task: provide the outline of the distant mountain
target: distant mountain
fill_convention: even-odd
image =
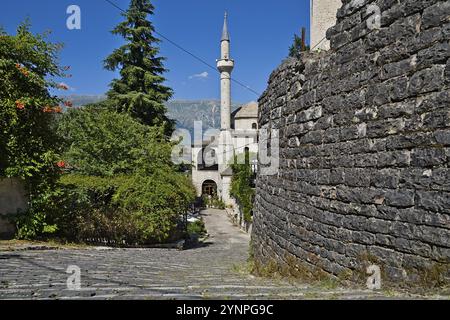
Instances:
[[[168,114],[169,118],[176,120],[177,124],[177,128],[181,128],[189,130],[193,134],[195,121],[202,121],[203,129],[213,128],[220,129],[220,101],[216,100],[174,100],[167,103]],[[241,106],[240,104],[233,103],[232,108],[232,112]]]
[[[71,102],[72,102],[74,107],[79,107],[94,103],[100,102],[106,99],[106,95],[69,95],[65,96],[60,97]]]
[[[188,129],[193,135],[194,125],[194,121],[202,121],[203,127],[204,130],[210,128],[220,128],[220,100],[172,100],[166,104],[169,118],[176,120],[177,128]],[[69,95],[67,96],[61,97],[66,100],[72,101],[74,107],[81,107],[93,103],[101,102],[106,99],[106,95]],[[232,108],[232,112],[241,106],[241,104],[233,103]]]

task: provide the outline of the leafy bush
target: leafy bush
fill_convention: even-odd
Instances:
[[[188,223],[187,229],[188,234],[191,235],[205,236],[207,233],[207,232],[204,221],[200,220],[196,220],[198,221]]]
[[[54,221],[62,231],[58,235],[77,241],[97,241],[104,238],[115,244],[144,244],[166,242],[180,235],[177,228],[181,215],[186,212],[195,198],[195,191],[189,178],[177,172],[171,161],[172,143],[166,140],[162,127],[151,127],[141,124],[130,116],[96,106],[92,106],[79,110],[72,110],[63,116],[60,122],[58,131],[68,146],[64,153],[68,174],[61,177],[61,183],[66,194],[65,199],[60,205],[61,210],[53,215]]]
[[[55,114],[61,111],[58,99],[50,94],[49,89],[62,87],[50,79],[56,76],[64,76],[63,68],[59,67],[56,61],[58,52],[62,45],[47,42],[44,35],[33,35],[29,30],[30,26],[27,22],[18,27],[17,35],[8,35],[0,29],[0,176],[13,177],[19,177],[23,179],[30,197],[29,211],[18,217],[19,238],[30,238],[43,233],[55,231],[55,227],[46,223],[46,216],[47,206],[53,205],[47,201],[55,191],[55,184],[59,171],[55,163],[59,160],[58,156],[60,143],[54,129]]]
[[[253,176],[249,160],[249,154],[246,154],[246,160],[244,164],[242,164],[242,161],[237,161],[238,157],[236,155],[234,164],[232,165],[233,173],[233,177],[232,177],[230,194],[235,198],[241,208],[243,212],[244,220],[247,222],[251,222],[252,218],[253,203],[254,193],[254,189],[251,187],[252,183],[252,176]]]
[[[179,173],[175,173],[167,169],[158,169],[148,176],[136,175],[125,184],[120,187],[114,197],[113,202],[119,205],[119,207],[129,212],[133,212],[143,224],[143,240],[157,242],[164,241],[170,238],[182,214],[188,210],[195,199],[195,190],[190,180],[185,176]]]
[[[222,210],[226,208],[226,206],[224,202],[216,196],[211,198],[207,197],[203,197],[202,201],[207,207],[211,208],[220,209]]]
[[[148,122],[135,114],[121,114],[94,106],[79,110],[70,111],[63,116],[56,127],[57,114],[62,112],[61,101],[50,94],[49,89],[67,89],[67,85],[54,83],[51,78],[64,76],[64,68],[59,67],[56,61],[60,45],[46,42],[44,36],[30,34],[28,24],[22,24],[14,37],[6,34],[0,28],[0,176],[22,177],[25,181],[30,198],[28,213],[18,216],[17,222],[20,238],[34,238],[52,233],[69,239],[95,241],[103,239],[119,244],[151,243],[168,241],[175,235],[179,217],[195,199],[195,191],[188,178],[178,173],[171,161],[172,145],[165,136],[170,127],[162,115],[157,119],[149,119],[151,108],[154,104],[160,104],[170,96],[169,88],[153,88],[152,96],[159,97],[159,101],[147,101],[142,112]],[[139,102],[142,93],[133,92],[137,99],[124,100],[120,107],[128,108],[127,103]],[[148,124],[160,124],[149,128],[132,117]],[[70,173],[63,176],[58,184],[58,179],[63,172]],[[156,79],[156,83],[164,82]]]
[[[91,242],[100,242],[104,240],[112,244],[121,245],[151,244],[169,241],[181,236],[177,227],[181,220],[180,214],[185,212],[196,196],[189,180],[180,174],[172,172],[164,172],[157,170],[152,176],[89,177],[78,175],[64,175],[60,181],[65,197],[60,197],[59,210],[55,211],[52,217],[55,224],[59,226],[58,236],[72,241]]]

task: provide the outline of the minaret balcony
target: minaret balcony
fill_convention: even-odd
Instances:
[[[221,72],[227,72],[231,73],[234,68],[235,62],[234,64],[234,60],[228,59],[224,59],[222,60],[218,60],[217,65],[218,70]]]

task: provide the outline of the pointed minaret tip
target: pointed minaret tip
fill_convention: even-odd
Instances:
[[[228,21],[227,23],[228,18],[228,14],[229,13],[225,12],[224,21],[224,25],[223,30],[222,37],[221,41],[230,41],[230,39],[228,29]]]

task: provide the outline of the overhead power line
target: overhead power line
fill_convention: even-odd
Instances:
[[[323,43],[323,41],[327,39],[326,35],[325,37],[320,40],[314,47],[309,50],[312,51],[316,48]]]

